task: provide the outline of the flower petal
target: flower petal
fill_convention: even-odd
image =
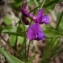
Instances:
[[[27,1],[25,0],[24,1],[22,5],[22,8],[26,9]]]
[[[42,22],[46,24],[48,24],[50,21],[50,19],[48,15],[44,15],[42,19]]]
[[[41,28],[39,24],[37,23],[33,23],[35,24],[32,24],[29,28],[27,32],[27,36],[29,40],[44,40],[45,36],[44,33],[43,33]]]
[[[42,18],[44,11],[45,10],[41,9],[38,11],[37,17],[38,18],[36,18],[38,23],[40,23],[42,20]]]
[[[25,15],[27,18],[29,15],[29,13],[26,9],[27,2],[28,1],[24,0],[24,2],[23,2],[21,10],[23,15]]]
[[[22,19],[25,25],[28,25],[29,24],[29,20],[28,22],[26,15],[25,17],[23,14]]]
[[[23,15],[27,17],[29,17],[29,14],[27,10],[25,9],[23,9],[21,10]]]
[[[37,40],[44,40],[46,36],[45,35],[43,32],[38,32],[37,35]]]
[[[35,39],[36,37],[36,24],[32,24],[29,28],[27,34],[28,39],[31,40]]]
[[[29,40],[31,40],[35,39],[35,34],[34,34],[32,29],[28,29],[27,36]]]

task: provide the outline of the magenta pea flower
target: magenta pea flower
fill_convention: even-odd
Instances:
[[[33,19],[33,20],[35,23],[44,24],[42,23],[48,24],[50,21],[50,19],[48,15],[44,15],[44,10],[42,9],[41,8],[38,12],[37,16],[34,16],[30,14],[30,18]]]
[[[23,15],[27,17],[29,16],[29,14],[26,9],[27,3],[27,2],[28,1],[24,0],[24,2],[23,2],[21,10]]]
[[[22,10],[22,19],[26,26],[27,25],[29,24],[29,20],[28,22],[27,18],[29,15],[29,14],[26,9],[27,1],[25,0],[24,1],[22,5],[21,12]]]
[[[31,14],[29,14],[29,13],[26,9],[27,2],[28,1],[24,0],[24,2],[23,2],[21,10],[24,17],[23,16],[23,21],[25,24],[29,24],[29,20],[28,22],[27,17],[31,18],[35,23],[44,24],[42,23],[47,24],[50,22],[50,19],[48,15],[44,15],[44,10],[42,9],[39,10],[37,15],[35,16]]]
[[[35,23],[33,24],[29,27],[29,28],[27,32],[27,36],[29,40],[44,40],[46,36],[45,35],[43,32],[41,27],[40,27],[39,23]]]

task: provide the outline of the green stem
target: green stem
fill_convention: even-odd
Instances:
[[[31,13],[40,7],[40,4],[39,6],[30,11],[29,13]]]
[[[31,13],[37,9],[41,7],[42,8],[46,0],[44,0],[44,2],[43,2],[41,6],[41,4],[29,12],[30,13]]]
[[[30,46],[31,41],[29,41],[27,53],[27,60],[28,58]]]
[[[43,0],[43,2],[41,6],[41,8],[42,8],[46,0]]]
[[[60,16],[56,26],[56,30],[58,30],[61,20],[63,15],[63,10]]]
[[[15,45],[14,49],[16,50],[17,43],[18,37],[17,35],[16,38]]]
[[[27,61],[27,57],[26,48],[26,32],[24,38],[25,50],[25,54],[26,60],[24,61]],[[22,22],[24,30],[25,33],[25,24]]]
[[[21,22],[21,16],[19,22],[18,20],[18,25],[16,33],[18,33],[18,30],[20,26]],[[17,42],[18,38],[17,34],[16,36],[15,47],[14,47],[16,51]]]
[[[26,35],[24,40],[25,44],[25,54],[26,60],[27,62],[27,58],[26,47]]]

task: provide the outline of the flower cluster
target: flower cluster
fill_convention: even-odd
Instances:
[[[27,17],[28,17],[33,20],[34,24],[30,24],[32,25],[28,28],[27,35],[28,39],[31,40],[44,40],[46,36],[45,35],[43,32],[41,26],[40,28],[40,24],[44,24],[42,23],[47,24],[48,24],[50,20],[49,16],[48,15],[44,15],[44,10],[42,9],[39,10],[37,15],[33,16],[35,15],[29,14],[29,13],[26,9],[27,2],[25,1],[27,0],[25,0],[22,5],[21,12],[22,10],[22,18],[23,22],[27,25],[29,24],[29,20],[28,22]]]
[[[26,9],[27,2],[25,1],[27,0],[24,0],[24,1],[22,5],[21,12],[22,10],[22,19],[26,26],[27,25],[29,24],[29,20],[28,22],[27,18],[29,15],[29,14]]]

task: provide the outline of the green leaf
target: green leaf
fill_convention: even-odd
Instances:
[[[9,62],[10,63],[24,63],[24,62],[13,56],[4,50],[0,48],[0,53],[4,55]]]
[[[62,25],[63,21],[63,12],[55,12],[56,14],[57,19],[56,30],[59,31],[63,30],[63,23]]]
[[[3,32],[3,33],[11,35],[16,35],[14,36],[18,35],[16,36],[22,36],[22,38],[25,34],[25,32],[18,33],[14,32]]]
[[[16,36],[14,35],[10,35],[9,40],[11,46],[14,46],[15,44]]]
[[[59,26],[58,30],[63,33],[63,17]]]
[[[1,31],[4,32],[16,32],[17,28],[16,26],[8,26],[4,27],[5,28]]]
[[[46,8],[54,4],[59,2],[59,0],[54,0],[50,1],[48,3],[44,4],[44,6],[42,7]]]
[[[11,25],[12,23],[11,19],[7,16],[5,16],[4,21],[5,24],[7,25]]]
[[[44,32],[48,38],[52,37],[50,38],[55,37],[63,37],[63,34],[60,32],[56,31],[53,29],[48,29],[44,30]]]
[[[60,0],[46,0],[46,1],[43,7],[48,10],[53,10],[55,6],[59,1]]]
[[[59,2],[63,2],[63,0],[59,0]]]
[[[20,3],[13,3],[12,7],[13,5],[13,8],[17,9],[18,8],[22,5],[21,1]]]
[[[28,28],[23,24],[20,25],[19,23],[19,26],[17,28],[17,32],[20,33],[26,32]],[[25,26],[25,31],[24,29]]]
[[[17,9],[17,8],[21,7],[23,0],[14,0],[14,3],[12,4],[13,8]]]
[[[15,46],[16,39],[16,35],[10,35],[9,41],[11,46]],[[18,36],[18,43],[22,45],[24,38],[20,36]]]
[[[25,33],[20,27],[17,33],[16,30],[17,32],[17,27],[15,26],[7,26],[3,28],[5,29],[2,30],[2,33],[5,33],[11,35],[23,36],[24,36]]]
[[[18,36],[18,44],[19,42],[22,46],[24,38],[25,37],[22,37]]]

